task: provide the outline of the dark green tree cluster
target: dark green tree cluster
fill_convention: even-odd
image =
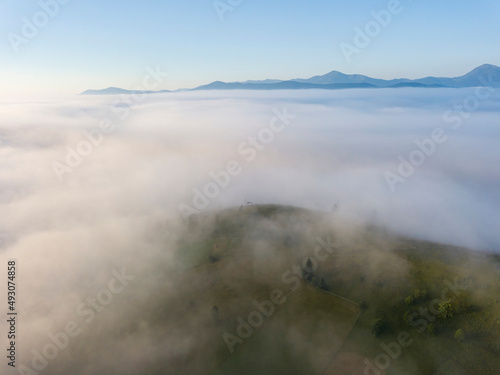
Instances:
[[[307,259],[306,265],[303,269],[303,278],[308,281],[312,281],[314,276],[314,274],[312,262],[310,258]]]
[[[449,319],[453,317],[454,312],[454,308],[450,302],[446,301],[441,303],[438,306],[438,312],[439,312],[438,316],[443,319]]]
[[[384,333],[387,327],[387,325],[382,319],[378,319],[374,324],[371,331],[376,337],[378,337],[383,333]]]
[[[325,291],[329,291],[330,289],[325,280],[323,276],[315,275],[314,271],[313,264],[310,258],[308,258],[308,259],[305,266],[302,270],[302,275],[304,280],[311,282],[313,286],[321,289]]]
[[[429,296],[427,291],[422,289],[414,289],[413,292],[413,297],[416,302],[421,302],[427,300]]]
[[[325,291],[328,291],[329,289],[328,285],[326,283],[324,278],[322,277],[321,276],[319,284],[319,288]]]
[[[463,330],[461,329],[459,329],[455,332],[454,337],[455,339],[461,342],[462,340],[463,342],[465,338],[465,334]]]
[[[428,294],[426,290],[420,289],[414,289],[411,295],[407,296],[404,300],[405,305],[408,306],[422,302],[428,299]]]
[[[217,257],[219,256],[213,255],[212,254],[208,256],[210,257],[208,258],[210,263],[214,263],[218,261],[221,258]]]

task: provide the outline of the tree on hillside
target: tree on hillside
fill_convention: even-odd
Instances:
[[[414,302],[414,298],[411,296],[409,296],[404,299],[404,302],[407,307],[408,306],[412,305]]]
[[[439,317],[444,319],[448,319],[453,317],[453,307],[449,301],[445,301],[447,302],[442,302],[438,307]]]
[[[311,272],[313,271],[313,267],[312,262],[310,258],[309,257],[306,263],[306,269],[310,270]]]
[[[371,332],[377,337],[379,336],[385,331],[386,327],[386,323],[381,319],[380,319],[376,321],[372,328]]]
[[[405,323],[409,326],[411,325],[410,318],[411,314],[410,311],[406,311],[403,316],[403,319]]]
[[[414,300],[419,301],[424,301],[428,299],[428,292],[424,289],[415,289],[414,288],[413,293]]]
[[[210,263],[214,263],[218,261],[219,259],[219,257],[217,256],[215,256],[211,254],[210,256],[209,254],[209,261]]]
[[[308,281],[312,281],[314,274],[312,262],[310,258],[308,258],[305,268],[303,270],[303,278]]]
[[[436,332],[435,324],[431,323],[427,326],[427,333],[432,336],[434,336]]]
[[[455,332],[454,337],[455,339],[459,341],[463,341],[465,338],[465,334],[462,329],[459,329]]]
[[[325,291],[328,291],[329,289],[329,288],[326,283],[324,277],[321,277],[320,280],[319,284],[319,288]]]

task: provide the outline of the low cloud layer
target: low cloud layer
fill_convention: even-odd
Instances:
[[[143,97],[76,97],[59,100],[0,102],[0,201],[1,265],[9,258],[19,258],[19,294],[25,314],[22,331],[31,333],[32,340],[23,339],[21,360],[29,364],[32,349],[40,350],[47,341],[46,333],[60,331],[69,320],[85,325],[76,310],[80,303],[106,289],[114,274],[123,270],[137,279],[114,297],[115,301],[109,308],[122,319],[135,319],[135,349],[148,348],[151,361],[166,348],[181,351],[191,343],[163,343],[164,349],[154,345],[155,336],[141,321],[141,313],[153,306],[150,295],[168,294],[177,243],[185,236],[184,210],[203,211],[242,205],[248,202],[285,204],[326,211],[353,222],[373,222],[403,235],[480,249],[500,251],[500,191],[500,129],[498,121],[500,93],[494,92],[474,104],[466,98],[477,97],[475,89],[391,89],[379,90],[232,92],[192,92],[150,95]],[[424,158],[409,176],[400,177],[401,157],[408,161],[412,152],[419,149],[414,140],[431,139],[436,129],[441,129],[441,141]],[[121,345],[126,345],[127,329],[103,318],[109,324],[102,329],[119,332]],[[92,365],[81,363],[82,373],[92,373]],[[400,178],[390,187],[387,171]],[[143,294],[146,285],[152,292]]]

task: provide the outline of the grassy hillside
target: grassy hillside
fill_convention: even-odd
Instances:
[[[190,218],[187,237],[179,244],[177,276],[181,298],[158,316],[158,320],[175,320],[180,331],[194,338],[198,350],[169,358],[158,373],[169,367],[177,372],[219,374],[352,374],[447,374],[497,374],[500,366],[500,257],[444,245],[398,237],[378,228],[342,222],[334,216],[296,208],[267,205],[231,209]]]

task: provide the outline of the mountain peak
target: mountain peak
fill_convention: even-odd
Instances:
[[[489,81],[491,86],[496,87],[500,87],[500,67],[490,64],[483,64],[461,77],[454,78],[455,81],[463,86],[477,86],[484,85],[484,81]]]
[[[497,69],[500,67],[490,64],[484,64],[480,66],[473,70],[484,69]]]
[[[486,72],[496,71],[496,70],[500,69],[499,67],[491,64],[484,64],[478,67],[477,67],[465,75],[476,74],[483,74]]]

